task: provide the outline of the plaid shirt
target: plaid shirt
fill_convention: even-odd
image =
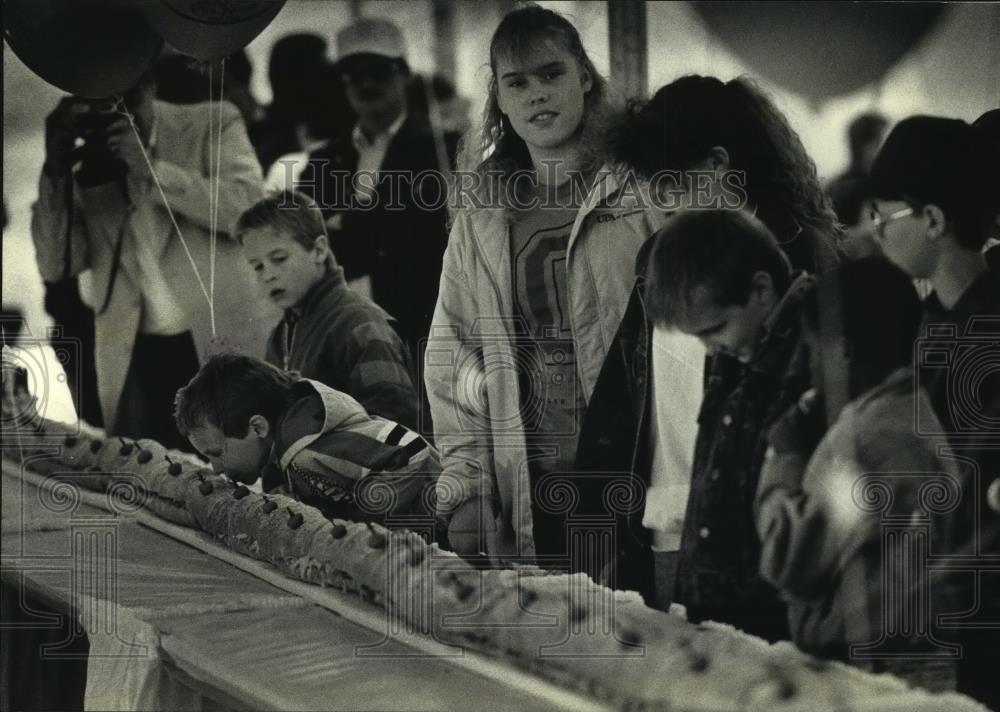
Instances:
[[[296,370],[302,377],[315,380],[352,396],[370,413],[392,420],[409,428],[415,428],[417,423],[417,399],[409,352],[391,325],[389,315],[372,301],[352,291],[345,283],[342,271],[338,267],[318,282],[295,307],[286,311],[285,317],[273,331],[268,344],[267,361],[285,370]]]

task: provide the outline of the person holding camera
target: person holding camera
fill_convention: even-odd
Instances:
[[[187,447],[171,418],[174,392],[193,376],[213,334],[213,309],[216,336],[253,355],[262,353],[269,325],[278,318],[274,308],[260,297],[238,246],[224,230],[262,194],[262,175],[237,110],[227,103],[221,106],[221,127],[211,127],[206,104],[179,106],[156,101],[153,77],[149,73],[119,99],[95,100],[64,97],[46,119],[46,153],[31,225],[39,270],[46,285],[46,309],[68,337],[81,338],[81,348],[92,351],[96,388],[71,384],[80,414],[95,421],[95,395],[104,428],[115,435],[152,437],[171,447]],[[213,248],[212,225],[223,227]],[[218,160],[218,186],[211,178]],[[92,327],[93,346],[84,343]]]

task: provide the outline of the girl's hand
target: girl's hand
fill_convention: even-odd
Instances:
[[[483,549],[487,547],[487,540],[496,534],[496,524],[492,514],[492,507],[489,501],[477,498],[466,501],[455,510],[448,525],[448,539],[453,551],[463,557],[472,557],[483,553]]]

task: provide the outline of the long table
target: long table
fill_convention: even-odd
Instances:
[[[64,617],[62,624],[88,640],[85,704],[91,708],[362,710],[505,710],[602,709],[596,703],[466,651],[453,656],[437,655],[433,645],[388,638],[378,626],[382,611],[349,595],[323,590],[322,596],[344,596],[345,617],[318,603],[309,585],[290,581],[286,588],[275,577],[247,574],[267,565],[230,553],[222,560],[208,553],[213,545],[204,534],[184,530],[198,549],[139,523],[150,514],[113,512],[93,504],[96,495],[89,493],[80,501],[71,490],[39,486],[39,476],[22,472],[18,464],[3,460],[3,525],[0,566],[6,612],[13,602],[40,601],[46,610],[18,610],[20,625],[35,616],[38,628],[53,627],[52,614]],[[4,646],[3,671],[10,673],[13,658],[26,653]],[[58,657],[58,645],[47,654]]]

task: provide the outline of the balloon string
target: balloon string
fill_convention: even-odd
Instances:
[[[208,168],[209,190],[209,293],[214,302],[214,280],[215,276],[214,263],[215,251],[216,217],[215,203],[216,195],[213,187],[215,178],[213,174],[214,163],[212,159],[214,155],[214,142],[215,135],[212,129],[214,118],[214,99],[213,86],[214,82],[213,72],[214,68],[212,63],[208,61],[207,66],[209,98],[208,106],[209,114],[208,153],[209,157]]]
[[[127,119],[139,146],[140,150],[163,202],[165,208],[190,263],[195,276],[208,304],[210,319],[211,330],[212,336],[216,335],[215,313],[213,301],[198,269],[197,264],[185,239],[147,152],[134,120],[133,114],[128,110],[123,98],[119,97],[119,113]]]
[[[218,133],[216,139],[216,157],[214,191],[213,224],[210,255],[210,281],[212,298],[214,303],[215,268],[216,264],[216,250],[218,235],[218,218],[220,203],[221,169],[222,144],[223,132],[223,113],[225,66],[226,61],[223,57],[220,66],[220,79],[218,109]]]

